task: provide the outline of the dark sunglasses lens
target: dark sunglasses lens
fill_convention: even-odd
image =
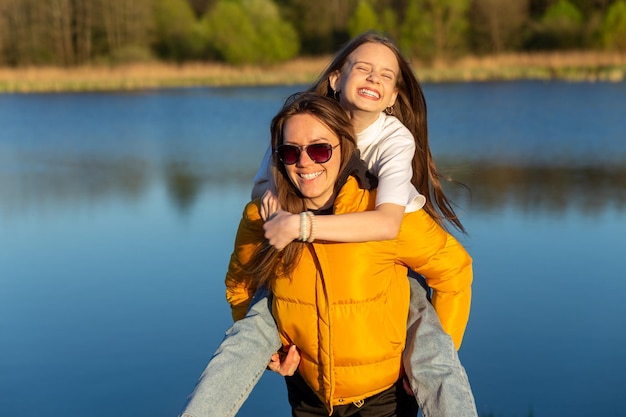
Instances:
[[[309,156],[314,162],[319,163],[324,163],[330,160],[332,153],[332,147],[327,144],[315,144],[307,146],[306,150]]]
[[[282,145],[277,148],[278,157],[284,164],[289,165],[294,164],[299,160],[300,151],[298,147],[290,145]]]

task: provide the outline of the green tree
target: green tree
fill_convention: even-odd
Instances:
[[[283,19],[278,8],[274,2],[270,0],[243,0],[244,6],[251,16],[258,38],[258,46],[259,50],[262,55],[257,62],[263,64],[269,64],[285,61],[294,57],[298,54],[300,45],[298,34],[291,23]]]
[[[347,26],[349,36],[352,37],[369,30],[380,32],[382,28],[375,10],[374,9],[368,0],[360,0],[353,14],[348,21]]]
[[[584,19],[582,14],[578,8],[568,0],[558,0],[557,2],[548,7],[539,21],[532,29],[527,46],[532,49],[569,49],[583,47],[582,43],[584,36]]]
[[[155,25],[155,50],[160,57],[180,62],[187,60],[199,58],[204,48],[205,42],[202,35],[200,25],[196,18],[195,14],[187,0],[156,0],[154,15]]]
[[[620,0],[611,5],[606,14],[602,24],[601,31],[603,45],[608,49],[619,50],[617,51],[626,52],[626,1]]]
[[[567,0],[558,0],[557,2],[548,8],[542,18],[542,23],[558,28],[566,28],[577,27],[581,25],[583,21],[583,16],[579,9],[572,3]]]
[[[426,59],[433,59],[439,57],[454,55],[465,49],[465,43],[469,26],[467,16],[471,0],[409,0],[405,14],[405,18],[401,25],[399,42],[405,53]]]
[[[296,31],[290,24],[282,19],[276,6],[271,0],[219,0],[213,9],[208,12],[202,20],[211,46],[226,62],[237,65],[248,64],[271,64],[287,60],[296,56],[299,50],[299,43]]]
[[[221,0],[202,18],[202,23],[207,35],[209,45],[218,54],[220,59],[233,64],[242,64],[254,59],[255,52],[253,42],[255,35],[255,31],[251,21],[240,3],[235,1]]]
[[[393,40],[397,42],[400,37],[400,33],[397,15],[395,11],[392,7],[385,7],[383,10],[381,20],[381,25],[382,31],[388,34]]]
[[[403,53],[409,56],[430,60],[434,58],[436,54],[435,45],[433,39],[434,26],[432,21],[425,16],[420,5],[420,0],[410,0],[405,11],[404,19],[400,27],[400,37],[397,42]]]
[[[276,0],[284,18],[291,22],[298,32],[301,43],[303,54],[315,54],[334,53],[342,43],[348,40],[347,22],[354,13],[356,6],[360,0]]]

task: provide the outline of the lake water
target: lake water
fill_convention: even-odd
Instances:
[[[180,89],[127,93],[0,95],[0,416],[175,417],[232,320],[224,296],[224,275],[241,212],[250,195],[251,181],[269,139],[269,121],[289,94],[305,87]],[[460,355],[469,375],[481,417],[624,417],[623,395],[626,388],[626,302],[626,83],[510,82],[424,85],[428,102],[431,146],[441,169],[470,186],[471,195],[450,187],[469,235],[459,237],[475,260],[474,296],[471,317]],[[266,373],[239,416],[290,416],[283,380],[275,374]]]

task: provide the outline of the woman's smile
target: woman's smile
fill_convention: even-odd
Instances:
[[[319,172],[311,173],[300,173],[298,174],[302,179],[307,180],[312,180],[316,178],[324,172],[322,171],[317,171]]]

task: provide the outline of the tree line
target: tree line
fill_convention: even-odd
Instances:
[[[351,37],[366,30],[374,30],[390,35],[407,55],[427,62],[440,58],[452,58],[469,54],[496,54],[506,52],[587,49],[626,52],[626,0],[256,0],[0,0],[0,66],[49,66],[108,65],[159,60],[179,63],[192,62],[222,62],[235,65],[266,65],[280,62],[302,55],[312,56],[331,53]]]

